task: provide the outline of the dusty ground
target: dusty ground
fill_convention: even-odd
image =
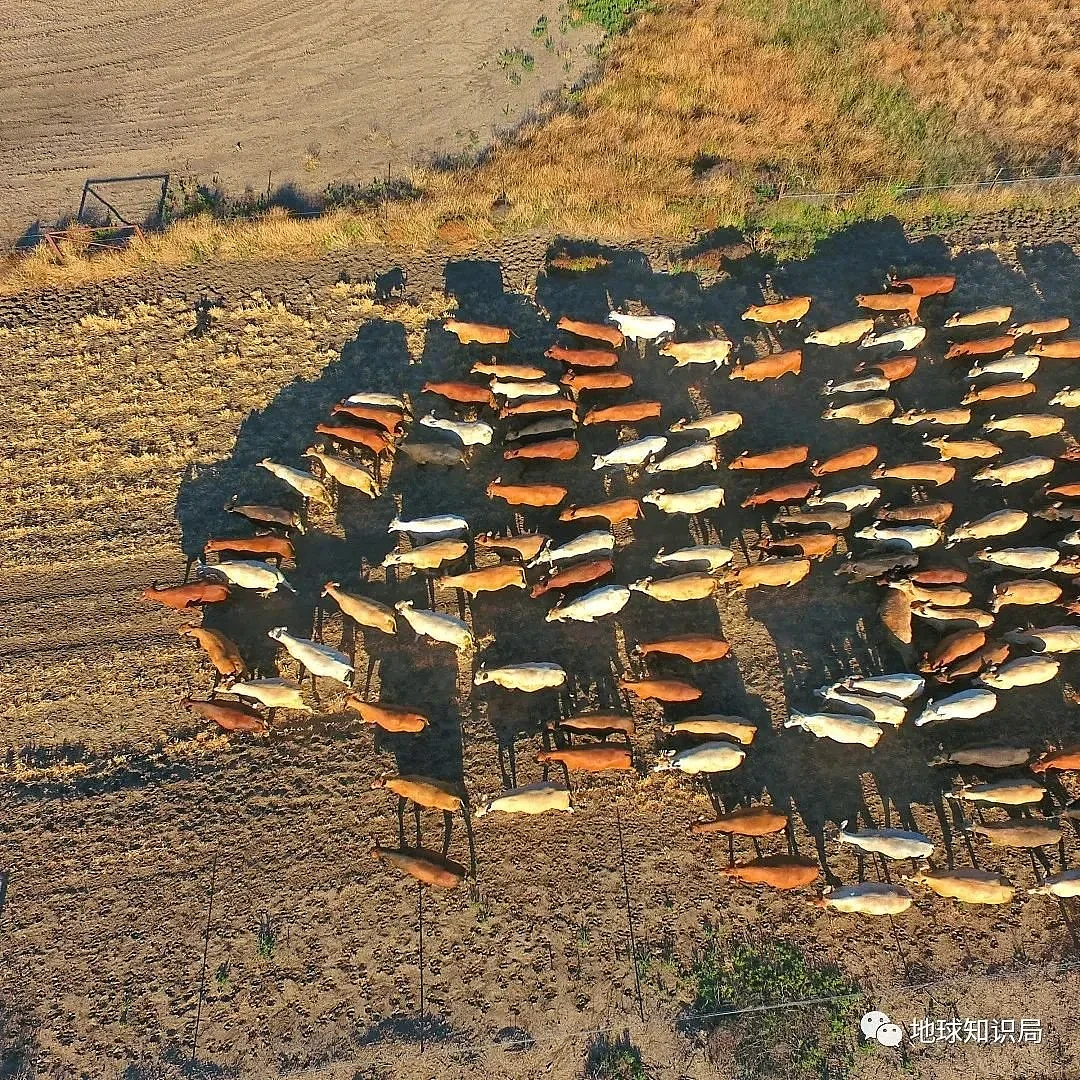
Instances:
[[[887,269],[955,268],[963,283],[948,310],[1011,299],[1020,318],[1075,308],[1080,222],[1018,216],[974,223],[954,236],[906,235],[890,224],[856,227],[809,263],[773,269],[753,258],[707,278],[662,269],[670,252],[613,250],[609,272],[574,280],[539,274],[546,241],[407,266],[405,298],[382,298],[364,282],[392,268],[372,255],[312,265],[213,269],[130,282],[100,294],[39,295],[1,308],[0,361],[9,392],[4,433],[0,664],[5,690],[1,870],[8,874],[0,925],[0,1027],[15,1076],[174,1076],[191,1054],[212,866],[216,865],[197,1075],[574,1076],[593,1033],[627,1030],[662,1077],[730,1075],[733,1066],[674,1028],[692,993],[679,977],[707,920],[735,932],[775,932],[844,967],[876,1004],[897,1016],[1041,1016],[1048,1034],[1043,1047],[993,1051],[912,1049],[908,1072],[930,1077],[1076,1075],[1075,972],[1049,963],[1075,960],[1070,909],[1035,898],[999,909],[964,908],[927,896],[895,923],[828,916],[796,898],[726,885],[714,870],[729,852],[686,831],[710,804],[684,781],[646,776],[659,744],[659,707],[637,708],[639,777],[581,782],[573,818],[478,822],[476,889],[424,896],[425,1054],[418,1056],[417,891],[367,859],[371,838],[395,838],[395,805],[369,783],[386,768],[464,779],[474,799],[498,791],[511,767],[521,782],[539,777],[537,723],[560,705],[496,692],[463,693],[474,664],[412,640],[350,642],[333,616],[325,638],[352,648],[372,692],[428,710],[435,722],[422,737],[377,737],[351,720],[328,684],[318,720],[254,742],[199,731],[176,706],[183,693],[209,689],[206,665],[174,633],[188,619],[149,609],[136,596],[145,583],[178,579],[207,536],[233,525],[219,509],[230,496],[281,496],[277,483],[251,466],[264,455],[291,460],[332,401],[360,388],[417,391],[425,378],[468,370],[465,354],[436,327],[448,307],[514,326],[513,356],[534,359],[553,336],[545,312],[600,316],[613,302],[673,313],[686,333],[719,323],[741,339],[746,356],[766,344],[737,314],[761,295],[765,273],[783,293],[813,292],[815,327],[847,317],[852,294],[875,286]],[[874,623],[875,587],[841,585],[827,563],[785,596],[728,596],[670,611],[637,596],[612,627],[545,624],[542,603],[496,595],[468,605],[488,662],[554,659],[572,674],[561,708],[614,701],[630,644],[663,631],[722,627],[736,658],[692,674],[707,696],[689,711],[741,712],[763,726],[745,766],[714,787],[723,806],[762,798],[794,810],[798,850],[822,856],[830,880],[855,881],[863,867],[832,839],[830,823],[846,818],[920,827],[963,865],[1001,866],[1024,887],[1036,881],[1029,857],[968,844],[943,797],[950,777],[924,765],[937,746],[1002,735],[1043,744],[1077,740],[1071,663],[1050,687],[1014,692],[978,731],[899,731],[871,753],[777,730],[788,705],[809,707],[811,688],[846,671],[899,669]],[[666,362],[629,355],[641,396],[662,395],[665,424],[697,408],[738,408],[747,424],[724,442],[728,452],[807,440],[817,455],[866,439],[818,420],[820,383],[854,364],[844,351],[814,358],[801,378],[759,387],[666,374]],[[213,615],[261,666],[273,661],[261,631],[280,622],[307,633],[321,583],[334,574],[349,582],[388,551],[391,499],[319,513],[299,552],[296,602],[250,600]],[[478,531],[512,520],[481,493],[491,475],[520,476],[490,452],[449,478],[395,464],[390,488],[407,513],[462,512]],[[650,516],[619,533],[618,580],[641,577],[657,547],[686,544],[689,526]],[[953,402],[966,384],[961,372],[938,362],[896,390],[905,407]],[[735,508],[754,480],[721,469],[730,507],[703,524],[725,539],[753,542],[759,520]],[[580,502],[609,489],[642,491],[648,478],[602,477],[583,461],[556,469]],[[638,1021],[617,837],[621,817],[647,1021]],[[911,429],[871,429],[888,461],[920,456]],[[371,590],[379,598],[426,597],[419,579],[383,581],[377,572]],[[956,482],[957,521],[1002,504]],[[859,1060],[864,1074],[903,1075],[900,1055],[882,1049]],[[1064,364],[1039,375],[1040,404],[1069,378]],[[528,1031],[536,1046],[521,1054],[505,1049],[507,1028]],[[615,433],[585,429],[586,450],[609,450]],[[577,533],[536,512],[528,521],[561,538]],[[467,862],[466,835],[458,822],[450,851]],[[268,923],[277,944],[259,952],[259,927]],[[1048,526],[1024,534],[1031,544],[1059,533]],[[425,839],[436,844],[440,822],[425,818]],[[439,607],[457,612],[456,596],[439,591]],[[920,994],[896,986],[935,980]],[[1078,792],[1052,784],[1057,802]]]
[[[562,33],[557,3],[529,0],[500,3],[493,14],[486,4],[448,0],[434,3],[291,0],[268,11],[252,0],[222,4],[199,0],[180,9],[156,0],[115,0],[102,6],[17,0],[6,6],[0,56],[0,110],[5,118],[0,147],[5,164],[0,182],[0,243],[8,244],[36,221],[48,225],[76,211],[85,179],[165,172],[219,180],[230,193],[295,186],[300,194],[319,194],[329,181],[344,177],[363,183],[386,174],[387,164],[399,175],[415,157],[479,151],[497,130],[511,127],[549,91],[582,78],[590,62],[585,48],[598,40],[592,29]],[[153,206],[152,184],[109,189],[124,211],[135,213]],[[522,48],[536,61],[531,71],[498,65],[501,52]],[[531,34],[541,13],[547,16],[551,45]]]

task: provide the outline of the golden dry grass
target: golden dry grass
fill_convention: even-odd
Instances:
[[[310,259],[336,249],[376,244],[395,249],[462,248],[499,235],[532,229],[625,240],[733,225],[765,230],[779,215],[782,231],[799,218],[761,199],[762,189],[843,190],[879,183],[868,199],[843,207],[838,220],[891,212],[907,218],[923,215],[928,205],[896,198],[896,184],[925,178],[935,181],[992,175],[1000,163],[1042,166],[1074,157],[1080,118],[1072,90],[1080,16],[1063,0],[881,0],[730,0],[709,4],[672,0],[659,11],[644,13],[627,35],[613,40],[605,70],[597,82],[574,95],[569,108],[552,110],[472,167],[416,171],[410,178],[422,197],[376,209],[338,212],[298,221],[277,210],[255,221],[186,220],[121,250],[83,258],[84,245],[73,241],[62,264],[42,248],[1,268],[0,293],[105,280],[153,266],[236,260]],[[955,193],[929,207],[973,211],[1032,195]],[[503,195],[510,203],[495,221],[491,206]],[[1058,196],[1044,192],[1034,198],[1043,203]]]

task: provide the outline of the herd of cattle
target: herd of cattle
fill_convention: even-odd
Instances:
[[[495,419],[503,422],[504,460],[569,462],[579,455],[585,426],[631,436],[592,458],[594,470],[625,469],[630,483],[720,467],[772,476],[740,504],[774,516],[759,561],[735,568],[733,549],[716,542],[655,553],[656,573],[626,585],[603,583],[615,573],[616,527],[647,512],[694,517],[725,506],[725,488],[715,483],[655,489],[581,505],[557,482],[490,480],[485,493],[522,513],[535,510],[587,525],[580,535],[557,545],[541,531],[471,535],[468,520],[453,513],[390,521],[389,531],[409,540],[382,563],[430,575],[438,587],[476,594],[528,589],[532,598],[557,594],[546,620],[589,623],[619,614],[635,592],[664,603],[707,601],[723,582],[738,590],[794,586],[845,537],[849,553],[834,574],[882,585],[881,622],[910,671],[844,678],[820,689],[820,708],[791,712],[784,725],[823,739],[873,748],[889,729],[975,719],[996,709],[1000,695],[1056,679],[1062,654],[1080,650],[1080,623],[1050,619],[1041,627],[1000,624],[1018,610],[1080,612],[1062,587],[1080,572],[1080,528],[1060,536],[1053,546],[1024,546],[1020,536],[1034,517],[1065,523],[1080,521],[1080,483],[1048,479],[1077,453],[1008,455],[996,439],[1069,437],[1061,414],[1010,411],[1038,389],[1032,379],[1042,364],[1080,360],[1080,340],[1067,338],[1068,317],[1010,325],[1011,307],[990,307],[947,319],[944,362],[969,364],[970,390],[956,406],[904,410],[893,395],[921,364],[926,301],[953,291],[952,275],[889,279],[884,292],[855,297],[866,316],[810,333],[801,346],[733,364],[734,343],[725,336],[677,342],[675,321],[667,316],[611,313],[607,324],[558,319],[564,339],[543,354],[566,369],[557,380],[544,365],[477,358],[471,379],[424,383],[423,392],[443,401],[454,416],[422,415],[414,426],[410,404],[398,395],[359,392],[339,403],[314,431],[325,448],[304,451],[319,474],[267,459],[259,463],[308,503],[334,504],[333,488],[381,499],[394,454],[426,467],[466,468],[496,437]],[[657,435],[621,427],[660,419],[662,402],[640,399],[585,405],[582,399],[632,391],[635,377],[619,365],[631,340],[643,360],[653,345],[678,368],[700,365],[750,383],[799,376],[813,350],[857,347],[866,357],[844,382],[825,382],[823,421],[863,427],[886,423],[947,431],[920,444],[938,451],[938,460],[890,461],[869,441],[813,462],[806,444],[721,456],[718,441],[740,430],[744,418],[733,410],[677,421]],[[294,590],[280,566],[297,558],[292,535],[304,532],[305,514],[279,505],[237,504],[224,508],[254,525],[254,536],[210,538],[196,581],[146,590],[145,596],[177,610],[225,602],[237,591]],[[1060,843],[1071,809],[1037,819],[1028,812],[1048,796],[1038,774],[1080,768],[1080,747],[1047,750],[995,743],[944,753],[933,765],[994,769],[1030,766],[1030,775],[958,787],[956,800],[1022,810],[1024,816],[969,827],[992,844],[1031,849]],[[631,715],[599,710],[551,721],[554,744],[539,760],[563,768],[566,784],[546,780],[494,796],[474,814],[571,811],[570,773],[633,769]],[[183,699],[184,707],[232,732],[266,733],[275,709],[312,711],[295,679],[252,677],[238,647],[218,630],[185,625],[224,682],[208,700]],[[689,748],[664,752],[655,769],[705,777],[739,768],[753,745],[757,727],[742,717],[703,712],[665,725]],[[466,620],[403,600],[390,607],[329,580],[321,593],[364,633],[397,634],[406,623],[419,640],[470,651],[476,643]],[[407,706],[367,699],[354,690],[352,659],[336,649],[277,626],[268,633],[309,675],[350,685],[346,703],[364,721],[397,734],[423,731],[430,718]],[[904,880],[971,904],[1007,904],[1017,891],[1008,877],[979,868],[936,869],[928,862]],[[952,525],[953,504],[928,490],[949,488],[965,460],[978,463],[969,483],[1024,491],[1023,504]],[[839,911],[895,915],[913,904],[912,892],[887,878],[826,890],[817,902]],[[721,870],[728,877],[781,889],[809,887],[821,873],[819,864],[794,853],[759,857]],[[373,855],[424,883],[453,888],[467,875],[463,865],[403,840],[398,848],[376,846]],[[843,822],[838,840],[886,859],[929,860],[935,844],[921,833],[891,828],[851,831]],[[692,826],[695,833],[759,838],[791,830],[789,816],[770,806],[756,804]],[[405,804],[469,815],[465,790],[431,778],[404,774],[379,780]],[[731,647],[720,634],[694,633],[636,642],[634,656],[678,657],[694,666],[725,660]],[[552,662],[476,669],[473,681],[531,694],[565,686],[568,672]],[[813,305],[802,295],[746,310],[742,318],[765,326],[773,341],[796,330]],[[619,680],[627,695],[663,703],[696,703],[703,692],[689,680],[657,676]],[[979,573],[1011,572],[980,608],[968,570],[931,557],[934,550],[961,545]],[[465,347],[479,344],[487,355],[510,342],[509,328],[450,320],[443,325]],[[1027,891],[1063,897],[1080,896],[1080,870],[1062,870]],[[912,627],[922,625],[943,636],[917,657]],[[1080,406],[1080,392],[1065,388],[1049,399],[1060,410]],[[866,543],[866,553],[850,554],[852,538]],[[500,556],[495,564],[476,565],[479,554]]]

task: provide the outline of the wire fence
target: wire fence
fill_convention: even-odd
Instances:
[[[923,194],[939,192],[984,189],[1030,185],[1080,184],[1080,173],[1050,174],[1031,177],[1003,178],[999,175],[993,179],[949,184],[908,186],[898,189],[897,195],[901,197],[911,197]],[[800,200],[809,201],[835,199],[854,198],[866,193],[870,188],[864,187],[844,191],[822,192],[782,192],[777,197],[781,200]]]

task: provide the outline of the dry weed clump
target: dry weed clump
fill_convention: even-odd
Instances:
[[[237,260],[313,259],[336,249],[378,245],[405,251],[438,246],[458,251],[505,234],[536,230],[628,240],[730,226],[773,234],[792,231],[800,216],[778,212],[773,197],[780,191],[840,191],[879,185],[865,197],[841,206],[841,218],[890,212],[910,220],[923,208],[897,196],[898,186],[913,182],[942,183],[993,176],[1000,166],[1054,168],[1076,158],[1080,115],[1073,92],[1080,13],[1064,0],[732,0],[710,4],[674,0],[642,12],[627,33],[609,40],[607,63],[596,82],[573,93],[473,165],[417,170],[399,181],[408,198],[350,204],[315,218],[295,219],[276,209],[257,219],[222,221],[207,213],[136,240],[122,250],[86,256],[89,237],[76,234],[64,242],[62,263],[43,247],[0,268],[0,293],[104,281],[151,266]],[[949,197],[951,209],[981,209],[984,199],[960,192]]]

